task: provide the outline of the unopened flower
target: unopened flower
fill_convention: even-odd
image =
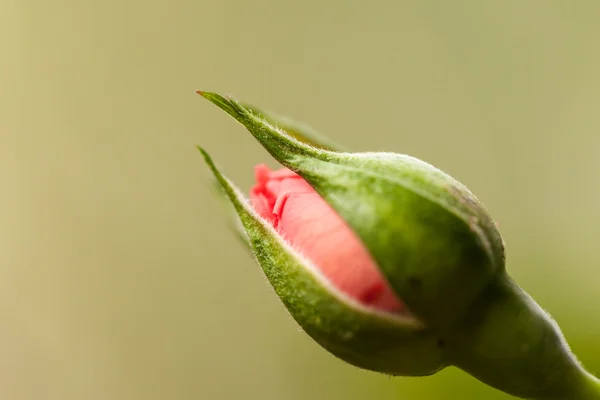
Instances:
[[[266,165],[259,165],[256,169],[256,183],[250,194],[251,203],[256,211],[275,228],[278,234],[307,259],[340,291],[364,305],[391,312],[403,312],[405,308],[388,285],[368,251],[357,236],[346,223],[303,178],[288,169],[270,171]]]
[[[505,269],[504,243],[496,225],[485,208],[465,186],[433,166],[409,156],[392,153],[354,153],[337,151],[331,143],[315,137],[303,126],[215,94],[199,93],[242,123],[284,168],[273,172],[262,164],[255,169],[256,183],[247,197],[223,175],[206,152],[200,149],[220,186],[234,209],[240,232],[281,300],[301,327],[323,347],[338,357],[359,367],[392,375],[415,376],[432,374],[450,365],[458,367],[492,386],[514,395],[534,399],[600,399],[600,383],[582,368],[570,351],[557,325],[508,275]]]

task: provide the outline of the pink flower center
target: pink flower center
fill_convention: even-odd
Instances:
[[[404,306],[392,291],[362,242],[350,227],[308,183],[298,175],[287,169],[272,171],[265,165],[258,165],[255,169],[256,185],[251,189],[250,198],[254,209],[275,228],[284,239],[313,263],[334,286],[347,295],[365,305],[387,311],[399,312],[404,310]]]

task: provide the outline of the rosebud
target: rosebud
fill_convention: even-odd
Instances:
[[[486,209],[464,185],[433,166],[409,156],[392,153],[353,153],[336,151],[332,143],[321,140],[306,127],[211,93],[198,92],[242,124],[285,169],[274,172],[262,165],[256,168],[257,182],[248,199],[218,169],[205,151],[200,150],[236,212],[241,232],[277,294],[300,326],[323,347],[340,358],[359,367],[392,375],[415,376],[432,374],[450,365],[458,367],[486,383],[513,395],[534,399],[600,399],[600,383],[582,368],[570,351],[557,325],[506,273],[503,239]]]

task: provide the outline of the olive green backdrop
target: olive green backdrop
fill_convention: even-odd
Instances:
[[[316,1],[219,1],[199,0],[149,1],[1,0],[0,5],[0,399],[262,399],[509,399],[453,368],[428,379],[392,379],[356,369],[330,356],[297,328],[254,263],[227,228],[221,207],[208,186],[208,173],[194,145],[201,143],[245,190],[251,185],[253,164],[271,160],[243,128],[193,92],[200,88],[234,95],[240,99],[305,121],[353,149],[404,152],[432,163],[465,182],[489,208],[507,241],[509,272],[558,320],[579,358],[594,372],[600,372],[600,179],[600,1]]]

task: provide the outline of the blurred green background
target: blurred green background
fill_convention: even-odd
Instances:
[[[497,220],[507,243],[509,272],[558,320],[574,351],[592,372],[600,373],[600,260],[597,249],[600,236],[600,111],[600,2],[596,1],[329,1],[149,1],[1,0],[0,9],[0,398],[9,399],[398,399],[509,399],[453,368],[428,378],[393,379],[356,369],[330,356],[297,328],[254,263],[227,228],[222,208],[208,186],[208,173],[194,145],[203,144],[232,178],[246,189],[251,185],[253,164],[271,159],[243,128],[192,91],[202,89],[232,94],[244,101],[302,120],[353,149],[397,151],[421,158],[459,178],[477,194]]]

